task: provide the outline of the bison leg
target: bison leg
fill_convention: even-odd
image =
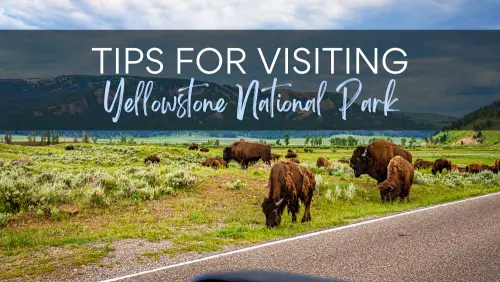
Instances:
[[[291,199],[288,205],[288,210],[292,215],[292,223],[295,223],[297,219],[296,213],[297,214],[299,210],[299,204],[298,200],[294,199]]]
[[[304,203],[305,207],[304,215],[301,221],[302,223],[304,222],[311,221],[310,207],[311,201],[309,197],[309,200],[308,200]]]

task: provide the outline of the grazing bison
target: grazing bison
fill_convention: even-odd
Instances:
[[[324,157],[319,157],[317,160],[316,167],[318,168],[323,167],[327,167],[332,166],[332,164],[330,160]]]
[[[467,171],[467,167],[458,167],[458,171],[462,173],[468,172]]]
[[[469,164],[466,168],[466,172],[471,173],[478,173],[485,170],[488,170],[488,166],[483,164],[472,163],[474,164]]]
[[[294,150],[289,150],[285,156],[285,158],[289,159],[296,158],[297,158],[297,154],[294,152],[292,151]]]
[[[445,168],[448,172],[451,171],[451,161],[447,160],[449,159],[440,158],[440,159],[435,160],[432,170],[432,174],[435,175],[437,172],[442,173],[442,172]]]
[[[67,145],[66,147],[65,145],[65,150],[74,150],[74,146],[72,145]]]
[[[149,155],[148,157],[144,159],[144,162],[145,164],[150,163],[160,163],[160,158],[154,155]]]
[[[311,202],[316,183],[314,173],[309,169],[303,166],[293,163],[280,161],[271,168],[268,187],[269,191],[267,199],[266,197],[261,205],[266,218],[266,225],[271,228],[279,225],[281,221],[281,216],[285,207],[288,207],[288,212],[292,214],[292,222],[296,222],[296,215],[299,211],[299,200],[305,205],[305,211],[301,222],[311,221],[310,208]]]
[[[283,155],[271,153],[271,160],[276,162],[280,161],[279,160],[282,156]]]
[[[349,164],[349,159],[343,157],[339,159],[338,162],[340,163]]]
[[[209,149],[207,148],[200,148],[200,150],[198,151],[203,152],[209,152]]]
[[[300,163],[300,160],[296,158],[293,158],[288,161],[298,164]]]
[[[354,170],[354,174],[356,178],[360,177],[362,174],[366,174],[375,179],[376,179],[379,184],[387,179],[387,167],[391,159],[396,156],[400,156],[406,159],[411,165],[412,161],[412,156],[410,152],[384,139],[379,139],[372,142],[365,147],[363,146],[358,146],[354,151],[350,161],[350,167]]]
[[[379,189],[382,202],[388,201],[393,202],[398,197],[400,198],[401,202],[408,197],[412,185],[414,180],[414,169],[410,162],[409,162],[404,158],[400,156],[396,156],[392,158],[387,167],[387,179],[377,185]]]
[[[231,147],[226,147],[223,152],[223,158],[226,162],[226,166],[228,166],[230,161],[234,160],[241,164],[242,169],[248,169],[248,164],[252,162],[256,162],[260,159],[262,159],[264,163],[270,164],[271,160],[271,149],[269,145],[254,143],[244,141],[234,142]]]
[[[189,146],[188,150],[198,150],[198,145],[194,143],[193,143]]]
[[[423,169],[433,168],[434,162],[422,160],[423,159],[417,159],[413,165],[414,169],[418,170]]]

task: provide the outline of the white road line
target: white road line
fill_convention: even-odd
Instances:
[[[420,208],[387,216],[369,220],[351,224],[333,228],[309,233],[275,241],[240,249],[206,257],[166,266],[150,270],[135,273],[123,276],[100,281],[101,282],[107,282],[116,281],[142,275],[187,265],[196,263],[217,258],[235,254],[253,250],[279,244],[292,241],[316,236],[324,234],[364,225],[376,222],[390,219],[415,213],[434,209],[447,206],[461,203],[469,201],[493,196],[500,195],[500,192],[493,193],[451,202]]]

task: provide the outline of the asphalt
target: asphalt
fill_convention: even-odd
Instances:
[[[351,281],[500,281],[500,193],[457,203],[406,214],[321,234],[289,241],[187,264],[127,278],[121,281],[187,281],[201,274],[226,271],[247,270],[276,270]]]

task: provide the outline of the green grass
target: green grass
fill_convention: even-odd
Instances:
[[[216,170],[199,166],[199,162],[208,156],[221,156],[222,148],[213,149],[208,153],[190,152],[185,148],[151,145],[133,146],[85,145],[74,151],[65,151],[63,145],[36,148],[1,144],[0,157],[3,161],[0,172],[28,173],[34,179],[43,179],[40,175],[49,173],[48,178],[56,177],[55,183],[66,176],[75,184],[69,188],[69,203],[79,207],[80,211],[76,216],[46,216],[38,211],[45,206],[54,207],[58,202],[31,204],[13,212],[13,217],[4,229],[0,229],[0,263],[5,271],[0,272],[0,279],[56,277],[63,277],[79,266],[90,264],[99,264],[101,259],[113,251],[112,243],[117,240],[139,238],[154,242],[169,240],[173,246],[159,251],[141,251],[135,255],[139,261],[146,263],[166,255],[171,256],[193,252],[207,252],[221,250],[228,246],[245,246],[275,239],[352,223],[366,217],[381,216],[392,213],[499,191],[500,185],[477,178],[473,185],[447,186],[446,177],[438,178],[437,184],[413,184],[410,204],[381,204],[375,180],[367,177],[355,178],[349,173],[338,176],[329,175],[324,169],[314,169],[322,178],[324,185],[314,195],[311,211],[312,222],[300,223],[304,206],[298,216],[299,223],[291,224],[291,216],[285,212],[281,225],[274,229],[266,229],[260,205],[267,192],[266,186],[270,172],[251,168],[245,173],[233,162],[228,169]],[[432,160],[442,156],[450,158],[453,163],[462,164],[477,162],[492,164],[500,155],[498,150],[484,146],[475,147],[432,148],[418,148],[411,150],[414,157]],[[124,186],[116,178],[127,175],[127,179],[140,186],[150,182],[153,188],[178,183],[169,179],[168,173],[173,173],[180,169],[190,171],[196,179],[193,185],[176,187],[151,199],[141,192],[124,192]],[[333,150],[328,148],[315,149],[313,153],[304,153],[303,148],[297,148],[300,163],[312,167],[320,155],[335,160],[341,157],[350,157],[352,149],[338,148]],[[108,178],[102,189],[107,203],[96,207],[89,197],[95,183],[86,178],[95,174],[84,174],[93,169],[106,174]],[[336,186],[345,187],[351,183],[356,187],[352,199],[332,198]],[[142,161],[145,156],[153,153],[163,157],[160,166],[145,166]],[[32,164],[25,166],[10,165],[10,161],[21,157],[32,159]],[[274,148],[273,153],[285,154],[288,148]],[[9,212],[9,206],[0,201],[0,211]],[[48,195],[61,192],[54,183],[54,190],[47,190]],[[189,176],[183,175],[178,179],[185,181]],[[53,247],[63,251],[56,253],[52,252]],[[101,243],[98,248],[94,243]]]

